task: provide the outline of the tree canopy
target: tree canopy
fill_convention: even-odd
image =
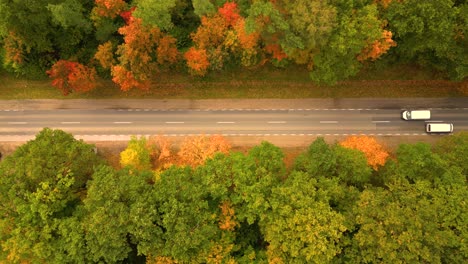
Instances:
[[[124,91],[131,89],[148,89],[161,70],[185,70],[192,75],[203,76],[210,72],[240,68],[264,67],[271,65],[278,67],[298,66],[308,70],[312,81],[320,83],[332,84],[356,75],[363,67],[369,67],[379,59],[382,63],[378,66],[405,63],[417,64],[439,71],[452,80],[464,80],[468,73],[468,59],[466,29],[468,4],[462,1],[440,0],[425,2],[414,0],[397,1],[325,0],[278,0],[238,1],[198,0],[146,0],[134,1],[112,0],[64,0],[52,1],[40,0],[32,2],[0,0],[0,52],[4,61],[1,65],[8,71],[27,76],[42,76],[58,62],[65,61],[76,63],[95,70],[104,78],[110,77]]]
[[[468,155],[462,155],[467,148],[466,132],[448,136],[432,146],[424,143],[403,144],[376,170],[361,150],[341,146],[339,142],[329,143],[319,137],[296,158],[292,166],[285,166],[283,150],[268,142],[263,142],[244,153],[220,148],[222,140],[208,144],[201,138],[185,142],[197,146],[175,153],[163,137],[132,139],[124,153],[125,166],[114,168],[104,164],[89,145],[60,130],[44,129],[31,141],[21,146],[12,154],[5,157],[0,163],[0,262],[15,263],[297,263],[387,263],[404,262],[463,263],[468,257],[466,242],[468,231],[466,167]],[[195,163],[184,161],[183,154],[192,159],[193,153],[204,153]],[[373,138],[363,138],[364,142],[375,143]],[[169,160],[171,165],[160,165]],[[355,138],[347,142],[355,144]]]

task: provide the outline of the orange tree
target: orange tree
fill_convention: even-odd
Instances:
[[[137,88],[145,90],[149,89],[150,79],[155,74],[159,67],[165,63],[173,63],[177,61],[178,53],[175,43],[175,39],[163,33],[160,29],[155,26],[145,25],[141,19],[130,16],[129,23],[117,30],[124,36],[124,43],[119,46],[117,50],[119,64],[112,67],[112,71],[113,81],[118,84],[123,91],[127,91],[132,88]]]
[[[226,62],[230,60],[238,64],[245,66],[251,66],[257,64],[259,61],[257,52],[259,43],[259,36],[256,32],[248,33],[245,29],[245,20],[240,14],[240,10],[235,2],[227,2],[220,7],[216,13],[209,13],[201,17],[201,24],[191,36],[195,46],[190,48],[185,55],[185,57],[190,73],[197,75],[205,75],[208,69],[218,70],[223,68]]]
[[[378,142],[374,137],[366,136],[351,136],[340,142],[340,145],[347,148],[356,149],[362,151],[365,155],[367,159],[367,163],[375,170],[378,170],[379,166],[383,166],[389,156],[388,152],[383,145]]]
[[[178,155],[180,158],[182,163],[195,167],[202,164],[209,158],[213,157],[218,152],[227,154],[231,148],[230,143],[223,137],[219,135],[213,135],[208,137],[203,135],[202,136],[188,137],[181,145]]]

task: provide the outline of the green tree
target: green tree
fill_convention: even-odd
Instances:
[[[211,15],[217,12],[214,5],[208,0],[192,0],[193,10],[194,8],[194,13],[201,18],[202,17],[207,15]]]
[[[294,167],[295,170],[307,172],[311,177],[320,178],[338,178],[341,183],[345,183],[348,185],[361,187],[370,181],[370,177],[372,172],[363,153],[357,150],[345,148],[337,144],[330,146],[320,137],[315,140],[309,147],[306,152],[297,157]]]
[[[313,0],[302,0],[296,1],[288,0],[276,1],[282,8],[288,12],[288,19],[287,21],[290,26],[290,30],[301,39],[304,47],[288,50],[286,50],[287,54],[299,64],[309,64],[311,67],[313,56],[319,53],[322,48],[326,45],[332,32],[335,28],[337,23],[337,10],[329,1]]]
[[[161,218],[160,222],[160,226],[163,232],[159,237],[158,241],[153,244],[149,252],[151,256],[170,257],[178,261],[196,263],[201,262],[205,262],[212,247],[216,245],[221,238],[221,230],[218,226],[218,220],[216,216],[219,210],[218,205],[209,198],[208,190],[202,183],[200,178],[195,176],[191,168],[187,167],[183,168],[171,167],[160,174],[153,187],[153,196],[155,200],[154,208],[156,207]]]
[[[466,246],[468,220],[467,205],[464,198],[468,194],[466,185],[460,185],[444,186],[433,188],[429,181],[423,180],[413,184],[404,183],[399,185],[389,185],[388,190],[380,188],[364,190],[356,207],[356,217],[359,228],[353,238],[353,249],[346,252],[345,256],[353,262],[366,263],[382,262],[387,263],[412,263],[416,262],[439,263],[463,263],[468,257],[468,252]]]
[[[272,53],[273,59],[280,61],[296,49],[304,49],[305,45],[302,39],[292,30],[290,25],[285,17],[279,8],[269,1],[255,1],[248,10],[245,25],[248,33],[259,32],[266,47],[271,48],[266,51]]]
[[[342,0],[334,2],[337,9],[337,15],[336,26],[330,34],[329,38],[318,54],[313,57],[313,63],[310,75],[313,81],[332,84],[356,74],[360,69],[362,65],[357,59],[357,55],[372,42],[381,38],[382,34],[381,26],[383,22],[379,17],[377,6],[374,4],[363,5],[361,1],[349,1]]]
[[[90,58],[92,46],[94,42],[90,23],[88,15],[91,8],[92,1],[63,0],[58,2],[52,2],[47,0],[29,1],[13,1],[1,0],[0,3],[0,38],[4,38],[7,43],[6,56],[7,63],[15,71],[22,74],[44,74],[54,61],[62,58],[67,59],[72,56],[76,56],[81,60],[85,60]]]
[[[252,148],[247,155],[237,152],[226,155],[219,154],[209,160],[202,166],[198,167],[195,173],[202,181],[205,188],[214,204],[218,204],[222,208],[229,204],[232,211],[229,217],[231,229],[224,231],[225,237],[231,239],[223,243],[232,243],[236,245],[230,254],[243,263],[265,260],[266,256],[264,237],[260,229],[271,210],[270,199],[274,187],[278,186],[285,175],[285,166],[283,160],[284,155],[279,148],[267,142],[263,142],[258,146]],[[228,225],[226,217],[223,218],[223,212],[220,212],[220,223]]]
[[[317,180],[311,178],[307,173],[299,172],[293,172],[289,176],[284,185],[274,188],[270,203],[272,209],[266,220],[262,226],[262,230],[269,245],[268,250],[271,262],[280,259],[286,263],[323,263],[330,262],[341,250],[338,243],[346,228],[344,224],[345,219],[343,215],[333,210],[330,206],[328,200],[330,199],[326,190],[317,188]]]
[[[389,24],[390,30],[394,33],[399,46],[394,50],[400,61],[405,61],[416,62],[424,66],[431,66],[436,69],[444,71],[454,80],[463,80],[468,74],[468,54],[467,50],[468,42],[467,38],[468,4],[451,0],[442,0],[426,1],[409,0],[405,1],[393,1],[383,13]]]
[[[19,147],[15,152],[0,163],[0,214],[3,218],[0,222],[0,247],[2,251],[1,260],[11,263],[15,263],[23,261],[37,263],[43,262],[54,263],[86,263],[87,257],[86,246],[83,239],[84,231],[79,223],[81,218],[78,208],[82,198],[85,185],[93,172],[93,168],[101,162],[93,150],[93,146],[74,139],[72,135],[59,130],[52,130],[46,128],[36,135],[35,139]]]
[[[461,167],[453,166],[448,162],[441,158],[439,154],[433,153],[430,145],[425,143],[417,143],[415,144],[401,144],[396,153],[397,157],[397,161],[392,161],[385,165],[385,169],[381,176],[383,179],[384,183],[392,183],[406,181],[410,183],[414,183],[419,180],[427,180],[437,185],[454,183],[463,185],[466,181],[466,176],[463,175]]]
[[[147,171],[138,171],[126,169],[116,171],[108,166],[100,166],[93,175],[93,179],[88,184],[87,195],[83,202],[84,215],[82,225],[86,231],[85,240],[90,253],[88,257],[95,262],[116,263],[140,255],[145,255],[159,240],[162,232],[157,209],[152,194],[152,186],[148,183],[152,177],[152,173]]]
[[[165,1],[157,0],[141,0],[136,2],[136,9],[133,13],[134,16],[142,19],[143,23],[160,28],[162,30],[170,30],[174,26],[171,21],[171,13],[172,9],[176,6],[176,0],[163,0]]]
[[[172,10],[171,15],[171,20],[173,27],[167,32],[177,40],[177,48],[180,50],[186,50],[191,44],[190,34],[196,30],[200,23],[199,18],[194,12],[194,1],[190,0],[176,0],[175,6]]]
[[[468,132],[460,132],[455,134],[448,137],[444,137],[436,143],[433,149],[435,153],[439,155],[442,159],[447,161],[450,167],[458,167],[462,169],[462,174],[468,177],[468,164],[467,160],[468,154]]]

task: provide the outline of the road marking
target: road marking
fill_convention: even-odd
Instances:
[[[269,121],[266,123],[275,124],[283,124],[287,122],[285,121]]]
[[[168,124],[182,124],[185,122],[179,121],[168,121],[164,123]]]
[[[236,122],[228,121],[219,121],[216,123],[221,124],[233,124]]]
[[[320,121],[320,123],[327,123],[331,124],[334,123],[338,123],[338,121]]]
[[[130,124],[133,122],[122,121],[120,122],[112,122],[115,124]]]
[[[385,121],[381,120],[383,121],[371,121],[374,123],[388,123],[391,121]]]
[[[80,124],[80,122],[61,122],[61,124]]]
[[[8,124],[17,125],[27,124],[27,122],[8,122]]]

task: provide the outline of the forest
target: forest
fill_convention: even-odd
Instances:
[[[332,84],[356,75],[362,69],[372,67],[380,69],[407,63],[429,68],[441,73],[444,78],[454,80],[465,80],[468,73],[468,3],[462,0],[229,0],[50,0],[20,1],[0,0],[0,58],[3,62],[1,69],[9,73],[28,78],[50,77],[53,85],[65,95],[74,92],[86,92],[96,88],[96,78],[111,79],[123,92],[132,89],[148,90],[152,82],[157,82],[158,74],[168,71],[184,72],[201,78],[211,72],[229,71],[233,69],[255,69],[263,67],[301,67],[309,72],[311,80],[317,83]]]
[[[0,263],[275,263],[466,263],[468,256],[467,240],[468,232],[467,178],[468,174],[468,132],[441,137],[433,146],[426,143],[402,144],[391,152],[374,137],[353,136],[331,144],[319,137],[287,165],[282,149],[266,141],[244,152],[233,151],[227,140],[220,136],[199,136],[186,139],[175,152],[172,142],[162,136],[132,138],[120,155],[120,165],[112,166],[101,157],[93,145],[84,142],[63,131],[44,128],[34,139],[20,146],[0,162]]]

